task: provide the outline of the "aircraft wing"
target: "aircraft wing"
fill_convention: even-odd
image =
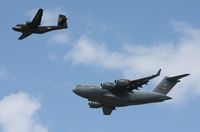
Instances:
[[[17,39],[21,40],[27,37],[33,33],[26,32],[24,33]]]
[[[146,77],[134,80],[132,80],[122,79],[113,81],[116,83],[109,82],[103,83],[102,82],[101,86],[103,89],[107,89],[111,91],[129,92],[132,92],[132,90],[137,89],[137,91],[140,86],[142,89],[142,85],[146,84],[152,79],[160,75],[161,69],[154,75],[153,75]]]
[[[106,115],[111,115],[112,111],[116,109],[113,107],[106,106],[102,106],[103,114]]]
[[[152,79],[160,75],[161,69],[154,75],[153,75],[146,77],[135,80],[130,81],[130,85],[128,89],[131,90],[138,89],[140,86],[142,89],[142,85],[146,84]]]
[[[37,13],[33,19],[32,22],[32,26],[33,24],[35,28],[36,27],[40,25],[41,25],[41,21],[43,13],[43,9],[39,9]]]

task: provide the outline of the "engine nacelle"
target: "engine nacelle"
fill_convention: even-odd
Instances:
[[[101,86],[104,90],[105,89],[111,90],[115,88],[115,83],[109,82],[105,82],[107,83],[102,83]]]
[[[122,79],[118,80],[115,80],[115,82],[116,86],[121,87],[128,87],[130,82],[130,80]]]
[[[27,21],[26,24],[27,25],[31,25],[33,23],[31,21]]]
[[[99,108],[103,106],[99,103],[97,102],[89,102],[88,104],[90,108]]]

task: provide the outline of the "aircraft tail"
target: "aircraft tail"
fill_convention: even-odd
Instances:
[[[68,28],[67,21],[67,19],[65,15],[59,15],[58,22],[58,24],[57,25],[64,28]]]
[[[163,79],[153,91],[153,92],[162,93],[160,94],[165,94],[165,95],[179,82],[180,82],[179,78],[180,79],[189,75],[191,74],[183,74],[181,75],[171,77],[167,77],[167,76],[163,78]]]

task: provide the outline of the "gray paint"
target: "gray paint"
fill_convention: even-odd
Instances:
[[[132,105],[138,105],[151,103],[162,102],[166,100],[172,99],[172,98],[166,95],[176,84],[176,83],[181,81],[179,79],[189,75],[190,74],[184,74],[182,75],[171,77],[164,77],[162,81],[159,84],[153,91],[154,92],[145,92],[137,90],[128,91],[127,92],[126,87],[122,87],[121,86],[120,91],[108,88],[106,89],[101,86],[91,85],[77,85],[75,89],[73,89],[73,92],[78,95],[88,100],[90,108],[102,108],[104,115],[110,115],[113,109],[114,111],[116,106],[117,107],[122,107]],[[118,89],[118,87],[115,88]]]
[[[162,94],[166,94],[165,95],[179,82],[180,82],[179,78],[180,79],[189,75],[190,74],[182,74],[184,75],[180,75],[172,77],[167,77],[167,76],[163,78],[163,79],[153,91],[153,92],[157,92]]]

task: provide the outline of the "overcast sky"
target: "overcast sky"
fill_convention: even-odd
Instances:
[[[200,50],[200,7],[199,9],[200,2],[193,0],[188,1],[184,0],[163,1],[157,0],[145,2],[144,0],[128,0],[121,2],[106,0],[97,1],[89,0],[44,0],[40,1],[20,0],[1,0],[0,13],[1,18],[0,27],[0,85],[1,89],[0,96],[0,132],[84,132],[88,131],[97,132],[119,132],[123,131],[130,132],[180,131],[185,132],[199,130],[200,92]],[[143,90],[152,91],[159,81],[165,76],[171,76],[186,73],[192,74],[181,81],[168,95],[174,99],[163,103],[135,106],[120,108],[113,112],[111,116],[103,116],[101,109],[88,109],[87,100],[80,98],[71,91],[78,84],[99,84],[104,82],[122,78],[135,79],[156,73],[159,68],[162,69],[161,76],[152,81]],[[44,13],[42,23],[44,25],[53,25],[57,24],[57,18],[59,14],[65,14],[68,18],[68,29],[48,33],[41,35],[33,35],[21,41],[17,39],[21,34],[10,29],[17,24],[32,20],[32,19],[39,8],[44,8]]]

